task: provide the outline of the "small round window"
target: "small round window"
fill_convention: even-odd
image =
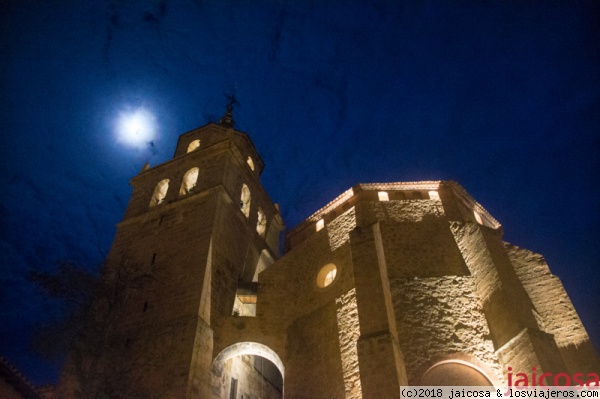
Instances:
[[[322,288],[328,287],[335,279],[337,274],[337,267],[332,263],[330,263],[321,268],[317,276],[317,287]]]

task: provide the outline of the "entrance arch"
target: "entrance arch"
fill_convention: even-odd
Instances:
[[[237,356],[248,355],[253,355],[262,357],[270,361],[277,366],[283,378],[285,376],[284,371],[284,366],[277,353],[268,347],[262,344],[254,342],[242,342],[231,345],[220,352],[213,362],[213,370],[216,371],[216,367],[221,363],[223,363],[232,358]]]
[[[431,386],[497,386],[501,385],[494,373],[489,366],[472,356],[462,353],[455,353],[451,354],[439,354],[434,356],[427,362],[419,367],[416,374],[416,385]]]
[[[435,364],[427,370],[421,380],[421,385],[434,386],[493,386],[494,384],[486,374],[482,370],[475,366],[464,361],[458,360],[447,360]]]
[[[245,389],[247,394],[258,393],[263,398],[265,387],[272,392],[272,396],[266,395],[267,398],[282,398],[285,369],[282,361],[278,354],[267,346],[256,342],[239,342],[231,345],[222,350],[215,358],[212,364],[212,391],[215,397],[237,397],[235,391],[239,388],[242,393]]]

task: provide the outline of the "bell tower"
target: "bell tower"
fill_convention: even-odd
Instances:
[[[146,397],[207,397],[202,391],[208,389],[214,337],[224,320],[237,312],[255,313],[256,282],[258,273],[265,269],[279,257],[279,239],[283,226],[278,207],[269,198],[259,180],[264,164],[248,135],[234,129],[231,101],[219,123],[211,123],[180,135],[173,159],[153,167],[146,166],[131,181],[133,191],[123,219],[119,224],[103,275],[127,280],[121,303],[115,307],[117,314],[105,333],[107,345],[112,350],[104,350],[101,369],[110,389],[123,397],[136,394]]]

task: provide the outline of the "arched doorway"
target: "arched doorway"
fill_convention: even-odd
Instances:
[[[483,369],[472,363],[461,359],[446,359],[434,363],[425,370],[420,380],[419,385],[424,386],[494,386],[493,377]]]
[[[212,378],[213,396],[221,398],[251,398],[279,399],[283,398],[283,392],[284,366],[277,353],[265,345],[254,342],[242,342],[231,345],[219,353],[213,362],[212,369]]]

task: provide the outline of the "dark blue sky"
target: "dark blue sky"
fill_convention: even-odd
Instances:
[[[562,279],[597,347],[600,343],[600,326],[597,315],[600,302],[600,191],[597,174],[600,169],[600,2],[459,2],[335,1],[331,2],[281,1],[66,1],[0,0],[0,121],[1,197],[0,352],[38,383],[52,381],[57,371],[26,352],[33,325],[51,309],[24,277],[32,269],[49,270],[58,261],[68,259],[95,266],[106,254],[131,192],[128,182],[147,161],[154,166],[172,157],[178,135],[222,116],[226,93],[235,93],[240,104],[234,111],[237,129],[248,132],[267,165],[261,180],[274,201],[280,204],[287,227],[291,228],[346,189],[359,182],[377,182],[449,179],[456,180],[504,226],[506,241],[544,254],[554,273]],[[156,131],[152,146],[132,147],[119,142],[115,133],[119,115],[142,108],[155,116]]]

